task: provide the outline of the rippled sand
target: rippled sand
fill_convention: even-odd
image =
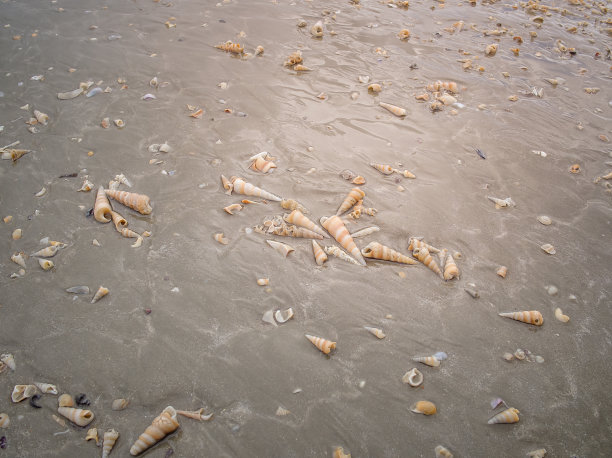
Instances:
[[[594,179],[611,171],[611,134],[610,14],[590,3],[580,6],[555,1],[549,15],[502,3],[411,2],[409,9],[392,8],[378,1],[242,2],[62,1],[55,2],[2,1],[0,39],[0,147],[18,140],[30,152],[16,162],[0,161],[0,214],[14,219],[1,225],[0,353],[14,353],[18,370],[0,373],[0,410],[11,417],[3,456],[96,456],[102,452],[84,440],[86,429],[56,424],[57,397],[44,395],[41,410],[9,401],[13,385],[43,381],[56,384],[62,393],[87,393],[98,430],[117,429],[121,436],[111,456],[125,456],[140,433],[165,406],[214,412],[213,420],[201,423],[181,417],[179,431],[149,453],[162,458],[171,446],[177,456],[330,456],[337,445],[356,457],[434,456],[434,447],[442,443],[458,457],[524,456],[531,450],[546,448],[551,456],[609,457],[612,405],[609,394],[611,336],[611,209],[609,188]],[[338,175],[344,168],[366,177],[364,204],[379,211],[348,225],[350,231],[376,223],[382,230],[356,242],[360,248],[375,240],[408,255],[408,237],[422,236],[433,245],[460,252],[461,279],[444,282],[425,267],[369,261],[366,269],[332,258],[322,268],[315,265],[309,240],[275,238],[296,248],[285,260],[264,242],[268,237],[246,230],[283,211],[277,203],[251,205],[231,217],[222,208],[242,198],[224,194],[219,177],[236,175],[277,195],[298,200],[315,220],[334,213],[352,185]],[[140,248],[86,214],[96,194],[76,192],[86,174],[97,188],[121,172],[155,203],[153,213],[145,217],[114,203],[136,232],[152,231]],[[9,259],[14,252],[34,253],[45,236],[68,243],[53,259],[56,268],[45,273],[31,257],[23,278],[9,278],[20,268]],[[458,106],[434,113],[414,96],[436,79],[459,83]],[[416,364],[411,357],[448,352],[439,368],[419,367],[426,380],[419,389],[403,384],[400,377]],[[521,411],[519,424],[487,425],[495,396]],[[59,101],[56,93],[73,90],[88,79],[113,92]],[[540,310],[545,324],[536,327],[499,317],[499,311]],[[269,150],[279,167],[267,176],[249,169],[249,156]],[[213,47],[228,40],[240,42],[251,55],[258,44],[266,48],[263,56],[241,59]],[[91,305],[91,295],[74,297],[64,290],[75,285],[107,286],[111,294]],[[290,307],[296,312],[293,320],[275,327],[260,321],[265,311]],[[305,333],[325,337],[338,342],[332,357],[325,357],[303,337]],[[412,171],[418,178],[386,177],[367,165],[372,161]],[[310,71],[298,74],[282,65],[289,54],[300,49]],[[501,356],[522,347],[544,358],[544,362],[504,361]],[[34,108],[48,114],[51,122],[34,135],[25,128]],[[418,400],[434,401],[439,413],[428,418],[408,410]],[[407,116],[400,120],[378,106],[379,100],[406,108]],[[497,210],[487,196],[511,197],[517,206]],[[124,119],[125,129],[99,127],[104,117]],[[308,29],[318,20],[325,22],[323,39],[312,38]],[[383,86],[381,94],[369,94],[359,75]],[[171,153],[149,153],[149,144],[168,141]],[[130,398],[126,411],[111,411],[112,399]],[[362,327],[381,327],[388,337],[379,341]],[[205,110],[202,119],[190,118],[187,104]],[[564,324],[553,317],[557,306],[572,319]],[[475,300],[463,290],[472,281],[481,295]],[[486,45],[499,43],[495,57],[484,57]],[[169,85],[154,90],[148,83],[155,76]],[[225,247],[212,238],[220,231],[230,240]],[[500,264],[509,267],[505,280],[494,274]],[[465,23],[461,32],[444,30],[461,19]],[[412,31],[407,42],[396,37],[403,27]],[[499,37],[482,33],[503,27],[508,31]],[[549,256],[539,248],[549,242],[557,252]],[[552,226],[539,224],[538,215],[551,216]],[[256,285],[257,278],[270,278],[269,288]],[[544,89],[542,98],[528,94],[533,87]],[[560,53],[558,40],[577,54]],[[473,69],[464,71],[462,59],[472,59]],[[16,227],[24,231],[20,240],[10,238]],[[547,294],[548,284],[558,287],[558,295]],[[532,19],[539,15],[545,20],[540,29]],[[275,416],[280,405],[291,414]],[[57,178],[77,171],[79,178]],[[568,173],[576,162],[581,173]],[[544,79],[559,79],[555,88]],[[583,88],[601,88],[589,95]]]

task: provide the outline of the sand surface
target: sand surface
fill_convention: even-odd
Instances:
[[[43,395],[40,409],[9,400],[14,385],[40,381],[56,384],[61,393],[87,393],[99,431],[115,428],[121,435],[111,456],[127,456],[135,439],[166,406],[215,414],[209,422],[180,418],[180,429],[147,455],[163,458],[171,447],[177,457],[281,457],[330,456],[338,445],[355,457],[434,457],[434,446],[443,444],[458,457],[519,457],[542,447],[552,456],[609,457],[612,453],[611,347],[611,195],[607,180],[593,181],[611,170],[612,107],[610,14],[591,3],[546,2],[552,11],[528,11],[518,4],[414,1],[407,10],[371,0],[355,5],[346,1],[125,1],[1,1],[0,5],[0,147],[17,141],[30,152],[15,162],[0,160],[0,217],[14,217],[0,226],[0,353],[13,353],[18,368],[0,374],[0,412],[10,415],[11,425],[0,430],[7,443],[0,456],[74,457],[99,456],[102,452],[85,439],[86,429],[56,423],[57,396]],[[349,231],[377,224],[381,231],[355,241],[361,249],[374,240],[408,255],[409,236],[420,236],[436,247],[459,253],[460,278],[445,282],[425,267],[370,261],[365,269],[332,257],[322,268],[314,263],[310,240],[263,235],[251,230],[267,218],[286,212],[275,202],[251,204],[232,216],[222,209],[246,196],[225,195],[219,175],[238,176],[274,194],[299,201],[314,221],[333,214],[353,185],[338,174],[346,168],[366,178],[364,206],[378,209],[376,216],[345,217]],[[150,195],[154,210],[145,216],[112,201],[134,231],[152,233],[136,249],[112,227],[87,216],[97,189],[122,172],[132,184],[119,189]],[[415,97],[436,80],[458,83],[457,103],[434,113]],[[45,272],[31,256],[22,277],[10,255],[39,251],[42,237],[66,243]],[[520,422],[510,425],[487,425],[496,396],[520,411]],[[540,310],[545,322],[540,328],[497,316],[498,312]],[[56,96],[89,81],[112,92],[60,101]],[[250,156],[268,150],[279,167],[266,175],[248,168]],[[327,358],[303,337],[307,333],[337,341],[337,349]],[[275,327],[262,321],[264,311],[294,309],[294,319]],[[417,179],[381,175],[369,162],[410,170]],[[525,348],[545,362],[505,361],[502,354]],[[438,414],[426,418],[409,410],[418,399],[435,402]],[[449,355],[438,367],[427,367],[410,359],[442,351]],[[298,73],[282,64],[297,49],[310,71]],[[414,366],[425,375],[418,389],[402,383],[402,375]],[[213,47],[228,40],[240,43],[250,55],[239,57]],[[267,238],[286,242],[296,250],[284,258],[266,244]],[[27,129],[35,108],[49,115],[49,124]],[[380,101],[406,108],[407,116],[399,119],[379,106]],[[510,198],[517,206],[498,209],[487,197]],[[64,289],[87,284],[92,293],[75,297]],[[105,117],[124,120],[125,128],[99,126]],[[319,20],[323,21],[324,37],[314,39],[309,30]],[[149,145],[168,141],[170,153],[149,152]],[[101,284],[111,292],[93,305],[91,297]],[[115,398],[130,399],[127,410],[111,411]],[[362,327],[380,327],[387,336],[380,341]],[[96,186],[92,192],[77,192],[86,176]],[[554,319],[557,306],[571,319],[567,324]],[[191,118],[188,105],[204,109],[202,118]],[[486,45],[499,44],[495,57],[484,56]],[[473,282],[481,297],[474,299],[464,291]],[[222,246],[212,236],[221,231],[230,242]],[[382,85],[380,94],[367,93],[370,82]],[[505,280],[494,273],[501,264],[509,268]],[[546,242],[555,246],[554,256],[539,249]],[[406,42],[396,36],[404,27],[412,33]],[[552,225],[538,223],[539,215],[549,215]],[[270,278],[269,287],[257,286],[257,278]],[[500,36],[484,36],[487,29],[504,31]],[[19,240],[10,237],[17,227],[24,232]],[[462,31],[448,28],[462,19]],[[276,416],[279,405],[291,413]],[[542,98],[529,92],[543,88]]]

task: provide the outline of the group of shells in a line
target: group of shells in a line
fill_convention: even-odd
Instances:
[[[21,277],[25,275],[26,263],[26,259],[30,257],[36,258],[40,267],[47,272],[55,267],[55,263],[48,258],[54,257],[61,249],[68,247],[66,243],[57,241],[51,241],[47,236],[41,240],[41,243],[48,246],[33,253],[28,256],[24,251],[13,253],[10,259],[15,263],[21,267],[18,273],[11,274],[11,278]]]

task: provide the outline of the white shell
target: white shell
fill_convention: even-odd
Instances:
[[[57,395],[58,391],[56,386],[51,384],[39,382],[34,382],[35,386],[39,388],[42,393],[47,394]]]
[[[123,410],[128,407],[129,402],[128,400],[122,398],[113,400],[112,405],[111,407],[113,411],[119,411]]]
[[[8,428],[10,424],[10,419],[7,413],[0,413],[0,428]]]
[[[29,398],[35,394],[36,394],[37,390],[36,386],[32,385],[16,385],[12,393],[11,398],[14,403],[20,402],[27,398]]]
[[[283,312],[280,311],[282,310],[277,310],[274,315],[275,318],[277,322],[282,324],[286,322],[291,319],[294,315],[294,312],[292,308],[290,308],[285,311],[285,317],[283,317]]]
[[[266,240],[266,241],[270,246],[276,250],[282,255],[285,257],[291,252],[296,250],[295,249],[288,245],[284,243],[275,241],[273,240]]]
[[[563,314],[562,310],[560,308],[556,308],[555,311],[555,318],[560,321],[566,323],[570,321],[570,320],[569,316]]]
[[[271,309],[271,310],[266,311],[262,317],[262,321],[264,321],[266,323],[271,324],[276,327],[277,327],[277,325],[274,319],[274,310]]]
[[[386,337],[386,336],[381,329],[372,327],[364,326],[364,328],[379,339],[382,339]]]
[[[12,354],[2,354],[0,357],[0,361],[1,361],[13,371],[17,370],[16,369],[16,364],[14,360],[14,358]]]
[[[17,264],[25,269],[26,267],[25,259],[24,258],[22,253],[16,253],[11,256],[11,260]]]
[[[553,245],[549,244],[545,244],[540,247],[540,248],[547,253],[551,255],[553,255],[557,252],[556,251]]]
[[[537,217],[537,219],[540,223],[544,225],[548,225],[552,224],[552,219],[549,217],[545,215],[541,215]]]
[[[402,382],[411,386],[416,387],[420,386],[423,382],[423,375],[417,368],[413,368],[407,372],[402,378]]]
[[[370,226],[372,227],[367,227],[350,234],[352,238],[361,237],[363,237],[371,234],[380,230],[381,229],[377,226]]]
[[[454,455],[445,447],[441,445],[435,446],[435,450],[436,458],[453,458]]]

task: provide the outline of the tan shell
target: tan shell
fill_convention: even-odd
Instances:
[[[419,261],[426,265],[430,269],[441,277],[444,277],[439,267],[436,262],[431,256],[428,249],[425,246],[416,250],[416,255]]]
[[[266,241],[270,246],[276,250],[285,257],[291,252],[296,250],[295,249],[288,245],[283,243],[272,240],[266,240]]]
[[[427,415],[434,415],[437,411],[436,405],[429,401],[419,401],[411,407],[411,412]]]
[[[242,210],[243,208],[244,207],[240,204],[235,203],[223,208],[225,212],[226,212],[231,215],[235,214],[234,213],[234,212],[238,212]]]
[[[328,218],[322,218],[321,223],[323,226],[345,250],[351,254],[361,265],[365,266],[366,264],[364,259],[358,247],[357,247],[341,219],[335,215]]]
[[[8,428],[10,424],[10,419],[7,413],[0,413],[0,428]]]
[[[521,412],[514,408],[509,408],[507,409],[488,420],[488,424],[515,423],[519,421],[519,416],[517,415]]]
[[[129,400],[122,398],[117,399],[113,400],[111,407],[113,411],[120,411],[126,409],[129,404]]]
[[[382,339],[386,337],[386,336],[382,330],[381,329],[367,326],[364,326],[364,330],[365,329],[369,332],[375,336],[379,339]]]
[[[60,247],[52,245],[31,254],[32,257],[46,257],[44,258],[52,257],[56,255]]]
[[[429,84],[426,88],[428,91],[435,92],[443,90],[446,90],[452,93],[458,93],[459,89],[457,83],[449,81],[436,81],[436,82]]]
[[[61,407],[74,407],[75,402],[72,396],[68,394],[63,394],[59,396],[58,401],[58,406]]]
[[[379,105],[398,117],[404,117],[408,114],[407,113],[406,109],[390,104],[384,102],[380,102]]]
[[[13,390],[11,396],[12,402],[16,403],[20,402],[32,396],[38,392],[36,385],[16,385]]]
[[[283,219],[288,223],[289,223],[306,228],[324,237],[329,237],[325,232],[325,231],[318,226],[312,221],[304,215],[301,211],[296,209],[289,214],[284,214]]]
[[[104,189],[102,185],[98,189],[95,201],[94,208],[94,216],[97,221],[103,223],[107,223],[111,221],[112,213],[112,209],[109,202]]]
[[[99,288],[92,299],[91,304],[95,303],[101,299],[103,297],[109,293],[109,289],[103,286],[100,286]]]
[[[58,413],[66,418],[75,424],[82,427],[86,426],[93,421],[94,417],[94,413],[89,410],[80,409],[72,407],[58,407]]]
[[[413,361],[418,362],[420,362],[431,367],[436,367],[440,366],[440,360],[439,360],[434,356],[428,356],[426,357],[415,357],[414,356]]]
[[[560,308],[556,308],[554,314],[555,312],[555,318],[560,321],[566,323],[570,321],[570,320],[569,316],[563,314],[562,310]]]
[[[380,93],[382,90],[382,88],[380,84],[375,83],[368,85],[368,91],[374,93]]]
[[[377,242],[372,242],[360,251],[365,258],[370,258],[389,261],[406,264],[418,264],[415,260]]]
[[[354,205],[365,197],[365,192],[358,188],[353,188],[349,193],[337,211],[336,215],[340,215],[344,213],[350,209]]]
[[[128,207],[133,209],[144,215],[149,215],[152,211],[152,207],[150,203],[150,198],[146,195],[124,191],[114,190],[106,190],[106,195]]]
[[[430,253],[438,253],[440,250],[426,243],[421,240],[414,238],[410,238],[409,243],[409,247],[407,248],[411,251],[424,247],[428,249]]]
[[[116,430],[112,429],[105,432],[103,438],[103,447],[102,458],[106,458],[110,455],[111,451],[120,435]]]
[[[313,254],[314,252],[315,261],[317,265],[321,266],[326,262],[328,258],[327,255],[321,247],[316,241],[317,240],[312,240]]]
[[[235,54],[241,54],[245,51],[244,50],[243,46],[237,43],[233,43],[232,41],[228,41],[226,42],[221,44],[215,45],[215,48],[223,50],[223,51]]]
[[[543,317],[539,311],[521,311],[519,312],[515,312],[499,313],[499,316],[510,318],[514,320],[520,321],[528,324],[532,324],[540,327],[543,323]]]
[[[230,196],[233,190],[233,184],[223,175],[221,175],[222,184],[226,192],[224,192]]]
[[[47,394],[56,395],[58,394],[57,387],[54,385],[46,383],[38,382],[34,382],[34,384],[42,393]]]
[[[298,210],[303,213],[308,213],[304,207],[296,201],[292,199],[282,199],[280,203],[281,207],[284,209],[292,211],[294,210]]]
[[[206,415],[203,414],[205,408],[201,408],[196,411],[190,411],[176,410],[177,414],[190,418],[200,421],[207,421],[209,420],[213,417],[213,413]]]
[[[333,457],[334,458],[351,458],[351,454],[350,453],[348,454],[344,453],[344,449],[342,447],[338,447],[334,450]]]
[[[447,448],[441,445],[435,446],[435,450],[436,458],[453,458],[454,456]]]
[[[20,266],[25,269],[26,268],[25,257],[24,259],[25,253],[21,252],[19,253],[15,253],[11,256],[11,260]]]
[[[217,233],[215,234],[214,235],[214,239],[221,244],[226,245],[229,243],[227,238],[225,237],[223,233]]]
[[[48,115],[38,110],[34,110],[33,112],[37,122],[43,125],[47,125],[49,119]]]
[[[276,164],[274,162],[270,161],[267,160],[260,156],[258,156],[251,164],[248,168],[259,171],[263,173],[267,173],[273,168],[277,168]]]
[[[450,280],[459,277],[459,270],[452,256],[448,254],[444,266],[444,272],[443,276],[445,280]]]
[[[306,334],[305,337],[322,352],[325,354],[329,354],[332,350],[336,348],[336,342],[331,341],[323,338],[310,335]]]
[[[128,226],[128,223],[126,219],[116,212],[111,210],[111,218],[118,232],[119,230]]]
[[[323,248],[326,254],[334,256],[345,261],[356,265],[361,266],[361,265],[357,260],[350,256],[344,251],[340,248],[336,246],[327,246]]]
[[[498,45],[496,44],[489,44],[491,45],[487,45],[485,49],[485,55],[493,57],[496,53],[498,48]]]
[[[398,38],[401,40],[407,40],[409,39],[411,34],[409,30],[407,29],[402,29],[398,34]]]
[[[163,410],[161,414],[154,419],[151,425],[147,427],[130,449],[130,454],[134,456],[138,455],[166,437],[169,433],[170,434],[180,427],[177,418],[177,412],[173,407],[169,406]]]
[[[239,194],[254,196],[269,200],[281,202],[281,198],[270,193],[255,186],[250,183],[246,182],[241,178],[237,177],[232,177],[230,180],[233,185],[233,191]]]
[[[496,274],[499,276],[503,278],[505,278],[507,274],[507,270],[508,270],[506,266],[501,266],[497,269]]]

